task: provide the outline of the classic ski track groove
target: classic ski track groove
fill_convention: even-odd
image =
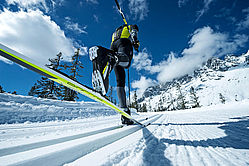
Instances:
[[[12,154],[16,153],[30,150],[43,147],[52,145],[65,142],[68,141],[73,140],[90,136],[106,132],[117,129],[121,128],[125,125],[116,125],[118,126],[114,126],[105,128],[92,131],[87,132],[85,133],[69,136],[59,138],[50,140],[37,142],[29,144],[20,145],[12,147],[0,149],[0,157],[3,156]],[[143,118],[138,121],[141,122],[142,122],[146,120],[146,118]],[[149,119],[153,118],[158,115],[155,115],[148,118]],[[53,125],[49,126],[50,127]]]
[[[207,162],[209,161],[206,161],[206,156],[207,155],[210,156],[210,152],[209,154],[206,150],[201,151],[200,148],[197,147],[196,149],[197,153],[194,152],[191,154],[195,155],[195,158],[193,159],[198,160],[199,158],[199,163],[203,164],[201,165],[206,165],[211,164]],[[196,131],[196,129],[192,127],[190,128],[188,125],[188,130],[186,131],[190,134],[185,136],[187,136],[189,140],[193,141],[194,140],[201,140],[201,137],[197,137],[194,135],[199,135],[199,134],[198,130],[197,132],[192,132],[195,131]],[[207,154],[205,155],[204,156],[202,152],[206,153]],[[192,143],[193,147],[195,146],[194,142],[193,145]],[[190,136],[192,137],[189,137]]]
[[[165,118],[165,116],[161,116],[163,117],[159,117],[156,122],[158,122],[155,124],[153,123],[146,128],[150,128],[150,130],[152,130],[151,134],[147,135],[140,139],[138,141],[131,144],[128,146],[136,147],[135,149],[127,148],[129,150],[121,151],[120,153],[116,154],[110,158],[108,162],[107,162],[102,165],[118,165],[123,161],[121,160],[126,159],[130,160],[127,158],[133,157],[131,156],[135,153],[137,154],[143,151],[145,147],[144,145],[146,141],[148,144],[152,142],[150,141],[153,141],[153,136],[156,131],[160,128],[158,124],[159,124],[164,120],[161,120]],[[123,163],[120,165],[129,165],[129,163]]]
[[[75,122],[75,123],[73,122],[69,124],[55,124],[40,126],[31,126],[25,127],[27,126],[13,127],[7,127],[5,128],[4,126],[2,129],[0,125],[0,131],[9,130],[16,130],[31,129],[36,129],[40,128],[40,129],[44,128],[59,127],[65,127],[75,125],[80,125],[89,123],[88,121],[86,122]],[[106,120],[105,118],[105,122],[108,123],[108,121],[113,121],[113,119],[108,119]],[[94,124],[96,122],[90,122]],[[98,123],[97,121],[96,123]]]
[[[193,136],[193,131],[197,130],[196,129],[190,126],[182,126],[183,128],[184,137],[188,139],[187,140],[191,141],[196,140],[200,139],[198,138],[196,138]],[[191,149],[195,147],[195,144],[191,142],[191,145],[193,146],[188,147],[190,146],[185,146],[188,151],[191,152],[189,154],[197,156],[200,154],[202,154],[200,150],[201,149],[196,149],[198,150],[196,151],[200,153],[193,152],[195,151],[191,151],[188,149]],[[212,153],[208,152],[205,148],[204,150],[201,151],[207,154],[203,157],[200,158],[204,159],[206,155],[209,156],[211,156],[211,158],[215,158],[213,154],[212,156]],[[207,162],[204,164],[205,163],[201,163],[204,165],[208,165],[211,164]],[[189,160],[190,162],[192,161],[193,163],[189,164],[191,165],[195,165],[194,164],[194,162],[193,160]],[[197,157],[192,157],[194,160],[197,159],[199,158]],[[194,132],[196,134],[199,132]],[[218,163],[217,160],[216,163]],[[189,134],[186,134],[187,133]]]
[[[177,165],[182,165],[178,163],[184,163],[185,166],[192,165],[244,165],[243,160],[249,160],[245,156],[241,157],[241,154],[234,151],[230,151],[233,149],[221,147],[219,145],[232,145],[232,140],[215,139],[211,145],[206,140],[211,138],[215,138],[217,135],[214,130],[210,130],[210,127],[202,128],[202,130],[198,130],[195,123],[191,124],[183,125],[175,123],[176,124],[172,125],[175,129],[175,131],[178,131],[177,136],[174,140],[179,141],[183,140],[187,142],[187,143],[177,147],[173,144],[171,144],[177,148],[178,147],[179,155],[174,156],[174,158],[169,158]],[[234,142],[234,145],[240,145],[240,142]],[[221,126],[226,125],[221,122],[220,121]],[[238,132],[242,129],[238,128],[236,129]],[[245,133],[241,133],[245,136]],[[242,158],[242,161],[238,160]],[[196,141],[199,142],[200,143],[196,143]],[[182,160],[178,162],[177,160]],[[173,117],[173,121],[175,121],[174,119]],[[212,122],[215,123],[217,122]]]
[[[122,151],[119,153],[115,155],[109,159],[110,163],[109,162],[102,164],[105,165],[118,165],[123,161],[121,160],[126,159],[130,160],[127,158],[133,157],[131,156],[135,153],[138,154],[143,151],[144,151],[145,146],[143,145],[148,144],[149,144],[154,141],[154,135],[161,127],[157,124],[162,124],[162,122],[166,122],[163,120],[166,118],[168,118],[168,116],[161,116],[155,121],[158,123],[153,123],[147,127],[152,132],[147,135],[144,135],[141,139],[133,144],[132,144],[128,146],[136,147],[136,148],[131,150],[128,148],[126,148],[130,150],[128,150]],[[128,165],[132,163],[130,163],[123,163],[120,165]],[[115,163],[112,162],[116,161],[115,162]]]
[[[121,128],[121,127],[117,128],[117,126],[111,127],[112,129],[108,128],[101,131],[94,131],[97,133],[89,133],[92,135],[79,135],[66,137],[58,140],[50,140],[49,143],[51,145],[45,145],[46,141],[41,143],[43,147],[39,147],[39,142],[36,146],[35,149],[33,144],[29,145],[32,147],[26,147],[27,149],[23,148],[23,150],[16,153],[11,154],[0,157],[0,161],[1,161],[7,165],[35,165],[35,163],[42,163],[42,165],[60,165],[76,160],[76,159],[94,151],[102,147],[112,143],[143,128],[139,125],[132,125],[125,127]],[[144,120],[146,125],[150,124],[160,118],[163,115],[156,115],[158,116],[153,116],[146,120]],[[23,157],[31,153],[34,155],[31,159],[27,158],[23,161]],[[58,156],[61,160],[59,161],[57,160]],[[15,160],[10,160],[10,158],[15,158]],[[80,138],[74,138],[78,136]],[[53,150],[50,149],[57,149]],[[49,152],[46,151],[49,150]]]
[[[213,153],[212,157],[220,156],[218,157],[222,158],[220,160],[220,162],[216,162],[222,165],[224,165],[224,163],[226,163],[225,165],[238,165],[238,163],[230,163],[232,162],[226,159],[231,158],[240,158],[242,157],[238,157],[233,153],[235,152],[232,152],[228,149],[226,149],[226,153],[223,153],[224,149],[225,148],[218,147],[220,148],[216,147],[212,147],[211,149],[208,149],[210,152],[211,155]],[[197,131],[195,134],[200,137],[196,137],[199,138],[199,139],[205,136],[205,138],[211,137],[210,136],[210,132],[213,136],[214,135],[216,134],[212,131],[203,130],[202,135],[200,135]],[[216,140],[217,143],[215,144],[220,145],[226,144],[226,141]]]
[[[73,122],[69,124],[54,124],[42,126],[31,126],[27,127],[23,126],[17,127],[7,127],[1,128],[1,125],[0,127],[0,131],[7,130],[16,130],[31,129],[45,128],[58,127],[65,127],[75,125],[79,124],[77,125],[85,124],[83,123],[88,124],[89,122],[87,121],[85,122],[75,122],[75,123]],[[113,119],[104,119],[105,122],[108,123],[108,121],[113,121]],[[145,118],[142,118],[137,120],[140,121],[138,122],[142,122]],[[91,123],[95,124],[93,123],[99,123],[97,122],[91,122]],[[157,115],[154,115],[149,118],[151,118]]]
[[[244,145],[239,141],[233,142],[233,139],[224,139],[220,133],[217,133],[220,127],[226,126],[227,121],[216,121],[207,122],[207,124],[200,122],[184,122],[179,121],[179,117],[174,117],[174,115],[166,115],[161,118],[154,124],[158,124],[158,126],[152,124],[146,128],[151,132],[151,136],[144,137],[130,145],[123,148],[129,150],[121,150],[116,154],[113,153],[103,165],[129,165],[137,158],[143,161],[143,165],[168,165],[163,162],[156,162],[161,159],[162,159],[164,155],[175,165],[193,166],[198,165],[229,165],[233,166],[238,165],[248,165],[248,154],[246,148],[244,154],[239,150],[234,150],[234,148],[229,146],[240,147]],[[162,137],[162,142],[166,147],[166,151],[160,153],[159,157],[154,158],[149,156],[148,162],[142,153],[146,153],[146,148],[153,146],[153,152],[158,155],[161,147],[161,143],[155,144],[154,141],[157,140],[159,141]],[[235,140],[240,139],[245,139],[247,136],[241,125],[237,125],[235,130],[229,129],[229,132],[235,131],[243,136],[241,137],[234,134],[233,137]],[[199,118],[205,120],[205,116]],[[216,131],[212,129],[216,127]],[[223,137],[227,137],[225,133]],[[152,160],[155,163],[151,163]]]

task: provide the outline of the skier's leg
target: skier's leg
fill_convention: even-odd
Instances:
[[[117,56],[118,60],[118,64],[116,65],[122,66],[124,68],[129,68],[129,66],[130,66],[133,53],[132,47],[128,46],[130,45],[124,45],[122,43],[118,49]]]
[[[114,63],[115,65],[114,52],[110,50],[100,46],[94,46],[89,49],[89,55],[90,59],[93,63],[92,83],[94,90],[101,92],[104,96],[107,92],[109,87],[109,75],[113,68]]]
[[[126,97],[125,91],[124,87],[117,87],[116,91],[117,89],[117,94],[119,101],[119,106],[122,108],[127,108]]]
[[[117,65],[122,66],[120,67],[127,68],[128,67],[130,63],[130,59],[129,59],[128,55],[122,52],[118,52],[117,55],[117,63],[118,61]]]
[[[117,94],[119,102],[119,106],[128,114],[130,115],[130,111],[127,107],[126,98],[125,87],[124,89],[125,85],[125,71],[123,67],[119,66],[115,66],[114,69],[116,77],[117,83]],[[123,116],[121,116],[121,120],[123,124],[127,124],[129,125],[134,124],[132,123],[134,122],[129,119]]]

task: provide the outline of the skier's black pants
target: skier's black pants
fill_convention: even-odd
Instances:
[[[115,66],[114,69],[116,78],[117,86],[118,87],[125,87],[125,79],[126,75],[125,77],[125,71],[123,67],[119,66]]]
[[[114,65],[115,76],[116,74],[117,90],[117,94],[119,102],[120,107],[123,108],[127,108],[125,91],[124,86],[125,88],[125,69],[123,68],[129,68],[133,55],[133,49],[131,41],[128,39],[118,39],[112,43],[111,48],[113,51],[118,53],[119,59],[122,62],[119,62],[115,67]]]
[[[123,59],[127,61],[128,65],[125,66],[125,68],[129,68],[133,55],[133,49],[132,44],[130,40],[125,38],[122,38],[117,40],[112,43],[111,48],[113,51],[118,53],[121,57]],[[114,66],[115,76],[116,74],[117,87],[125,87],[125,73],[124,66],[117,64],[119,65]]]

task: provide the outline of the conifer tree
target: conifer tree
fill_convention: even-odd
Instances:
[[[36,82],[31,88],[29,92],[28,93],[29,96],[35,96],[37,93],[38,87]]]
[[[158,107],[157,111],[160,112],[164,110],[163,105],[163,100],[161,96],[158,103]]]
[[[31,88],[28,94],[28,95],[33,96],[35,96],[43,98],[57,99],[61,96],[61,92],[60,88],[54,81],[50,80],[46,77],[41,77],[41,79],[36,82]],[[62,54],[60,53],[56,55],[57,57],[53,59],[49,59],[50,64],[47,64],[46,66],[54,70],[59,70],[59,67],[61,67],[60,62]]]
[[[49,58],[50,64],[46,65],[48,67],[54,70],[61,70],[61,66],[62,67],[64,66],[60,64],[62,63],[60,63],[63,58],[62,55],[61,51],[60,53],[56,55],[57,57],[53,59]]]
[[[0,93],[4,93],[6,91],[4,91],[2,86],[0,84]]]
[[[77,49],[77,50],[73,56],[72,55],[72,60],[70,65],[66,65],[65,63],[64,68],[67,69],[68,69],[70,74],[69,77],[74,80],[77,81],[76,76],[82,77],[79,73],[80,69],[84,68],[82,64],[79,59],[79,53],[80,49]],[[78,99],[77,92],[68,88],[64,86],[62,87],[63,91],[63,100],[71,101],[75,101],[75,99]]]
[[[179,83],[177,83],[176,87],[178,92],[177,103],[177,108],[180,109],[186,109],[187,107],[186,108],[187,101],[186,103],[185,97],[182,92],[181,89],[181,87]]]
[[[58,85],[54,84],[54,82],[50,80],[46,77],[41,77],[41,79],[36,82],[34,86],[33,85],[31,89],[28,94],[29,95],[44,98],[57,99],[61,94],[60,89]]]
[[[131,107],[136,109],[138,112],[139,108],[139,107],[137,99],[137,93],[135,90],[133,97],[133,101],[131,105]]]
[[[168,108],[168,110],[176,110],[176,108],[174,104],[175,100],[170,92],[169,95],[168,100],[169,98],[168,105],[169,103]]]
[[[152,112],[152,108],[151,103],[148,103],[148,112]]]
[[[226,101],[224,96],[220,93],[219,92],[219,97],[222,104],[225,104]]]
[[[141,108],[141,112],[147,112],[147,104],[145,103],[144,102]]]
[[[190,95],[191,101],[193,104],[192,108],[200,107],[199,97],[197,96],[196,91],[192,86],[190,89]]]

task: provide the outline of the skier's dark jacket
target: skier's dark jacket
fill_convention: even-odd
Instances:
[[[138,27],[137,25],[123,25],[118,28],[116,30],[113,34],[112,37],[112,43],[117,40],[123,38],[129,39],[132,43],[137,41],[137,37]]]
[[[135,42],[139,43],[137,39],[137,35],[138,29],[137,25],[132,25],[126,26],[128,25],[123,25],[116,29],[117,30],[113,33],[112,37],[111,50],[120,54],[124,54],[129,57],[128,63],[129,63],[125,68],[129,68],[131,61],[133,57],[133,46]],[[114,68],[115,73],[117,82],[117,87],[125,87],[125,69],[119,65],[115,65]],[[128,29],[129,26],[129,31]]]
[[[124,68],[129,68],[131,61],[133,57],[133,45],[139,43],[139,42],[137,39],[138,28],[137,25],[123,25],[116,29],[112,36],[112,39],[111,48],[114,52],[118,52],[122,54],[126,54],[127,57],[128,55],[129,61],[129,65],[128,65]],[[129,31],[128,29],[129,27]]]

